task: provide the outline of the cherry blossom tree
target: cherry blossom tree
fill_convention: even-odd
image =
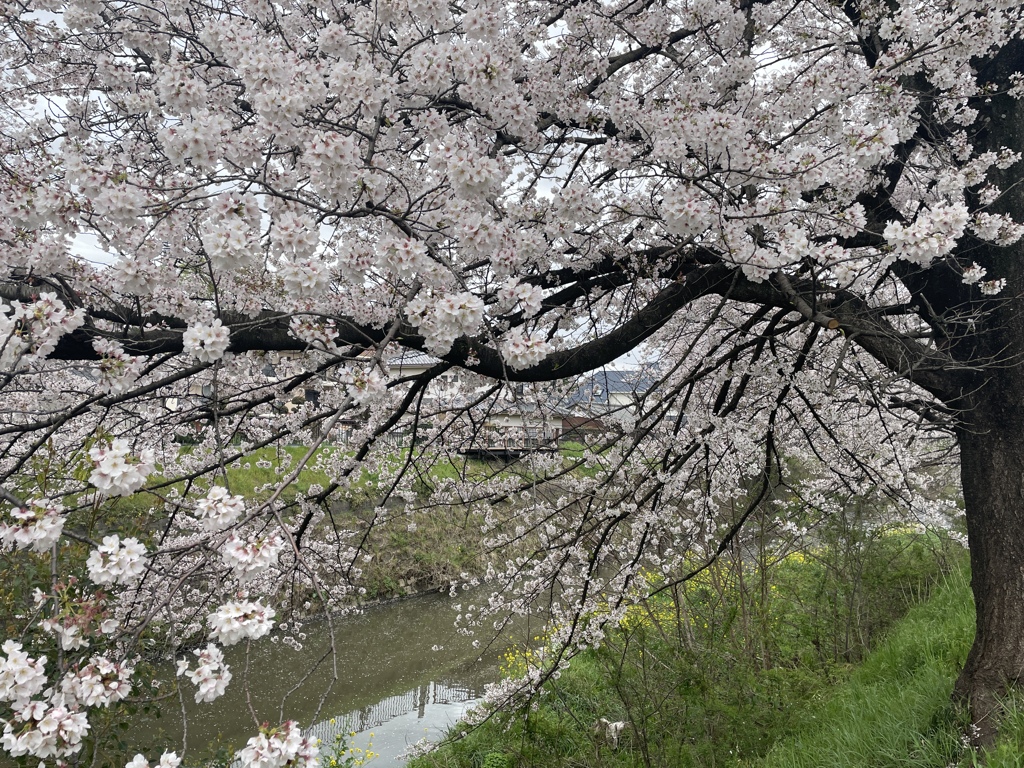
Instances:
[[[73,761],[88,737],[88,712],[128,696],[141,639],[159,637],[200,701],[215,698],[232,679],[218,647],[265,636],[280,618],[334,610],[352,602],[373,527],[443,505],[476,505],[494,550],[521,548],[484,575],[507,594],[499,609],[531,611],[531,596],[549,593],[556,637],[576,649],[596,642],[619,610],[650,588],[645,571],[682,579],[734,542],[755,511],[774,503],[778,536],[789,530],[779,486],[817,511],[882,488],[922,515],[942,512],[927,465],[954,444],[959,453],[978,619],[976,640],[956,688],[989,739],[996,700],[1024,669],[1024,415],[1021,229],[1022,6],[999,1],[633,0],[296,2],[164,0],[16,0],[3,6],[0,340],[2,541],[49,571],[17,639],[4,643],[0,666],[5,751]],[[539,451],[514,468],[453,482],[425,469],[502,402],[552,403],[562,382],[639,351],[657,361],[656,384],[607,422],[608,435],[576,463]],[[253,499],[232,491],[229,471],[265,446],[296,440],[310,449]],[[256,735],[242,754],[262,765],[311,765],[315,751],[289,721]],[[398,348],[427,351],[439,361],[423,374],[394,376],[386,363]],[[340,527],[334,510],[357,497],[374,511],[368,530]],[[331,480],[297,494],[290,488],[304,468],[315,467]],[[465,372],[460,392],[441,402],[439,385],[454,369]],[[401,427],[417,439],[403,454],[387,439]],[[477,624],[492,606],[468,606],[460,620]],[[345,430],[348,451],[316,452]],[[308,388],[320,394],[295,408],[289,401]],[[816,470],[790,477],[787,460]],[[143,498],[146,514],[118,512]]]

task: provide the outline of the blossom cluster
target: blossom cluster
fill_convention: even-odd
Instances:
[[[983,212],[977,212],[974,217],[971,227],[980,238],[996,243],[1001,246],[1008,246],[1018,241],[1024,234],[1024,226],[1015,222],[1008,216]]]
[[[129,257],[124,257],[113,265],[110,269],[109,275],[115,290],[125,294],[146,297],[153,293],[160,284],[161,270],[159,265],[150,254],[133,254]]]
[[[315,222],[309,217],[290,209],[285,209],[276,216],[271,233],[274,249],[280,255],[284,255],[297,260],[303,260],[311,258],[319,245],[319,229]]]
[[[99,621],[98,627],[90,627],[88,611],[83,615],[70,615],[64,617],[64,622],[56,618],[51,617],[43,620],[39,625],[43,630],[56,636],[62,650],[76,650],[88,647],[90,642],[87,636],[97,630],[103,634],[111,634],[117,631],[119,625],[116,619],[110,618]]]
[[[233,645],[244,639],[258,639],[269,633],[273,626],[274,610],[261,604],[257,601],[229,601],[207,617],[207,622],[210,627],[210,637],[226,646]]]
[[[512,330],[504,339],[501,346],[502,357],[512,370],[522,370],[535,366],[547,357],[553,349],[542,333],[535,332],[525,336],[519,328]]]
[[[429,262],[426,245],[416,240],[408,238],[387,238],[379,246],[384,261],[389,270],[404,278],[416,278],[424,273]],[[353,254],[356,261],[360,261],[357,254]]]
[[[127,585],[136,582],[145,571],[145,560],[146,548],[136,538],[126,538],[122,542],[117,534],[104,537],[102,544],[90,552],[86,564],[90,578],[93,582],[100,585],[113,583]]]
[[[16,507],[7,512],[7,518],[0,517],[0,543],[5,548],[25,549],[30,547],[37,552],[45,551],[58,541],[64,525],[63,505],[49,499],[33,499],[28,500],[25,507]]]
[[[177,676],[186,675],[192,683],[198,686],[195,696],[196,703],[211,702],[223,695],[232,677],[229,667],[224,661],[223,652],[215,645],[211,643],[204,649],[197,649],[193,652],[198,658],[198,665],[194,670],[190,668],[188,660],[180,660],[177,665]]]
[[[89,477],[89,482],[97,488],[102,495],[114,495],[127,496],[138,490],[144,483],[147,477],[154,469],[154,455],[152,449],[143,449],[135,459],[129,458],[129,445],[125,439],[115,438],[109,442],[101,441],[90,448],[89,456],[95,466]]]
[[[126,354],[122,346],[113,340],[100,337],[93,340],[92,344],[94,349],[101,357],[99,368],[100,377],[99,384],[101,389],[108,394],[121,394],[127,391],[138,378],[144,368],[145,361],[143,357]]]
[[[461,198],[471,200],[485,197],[495,191],[505,175],[498,161],[483,154],[470,147],[467,143],[453,137],[448,143],[439,147],[435,154],[431,156],[431,165],[446,170],[454,192]]]
[[[246,541],[232,532],[228,536],[221,549],[223,560],[233,571],[236,578],[243,583],[249,581],[257,575],[276,565],[281,551],[284,547],[284,543],[280,536],[276,534],[254,541]]]
[[[207,109],[199,109],[190,111],[189,116],[178,123],[167,125],[157,133],[164,152],[168,160],[180,166],[188,164],[204,169],[213,169],[222,155],[221,145],[231,126],[230,121],[223,115]]]
[[[78,579],[71,577],[66,582],[55,583],[53,594],[47,594],[38,588],[34,590],[33,601],[37,610],[43,611],[43,607],[49,600],[52,611],[41,620],[39,625],[42,630],[55,636],[62,650],[69,651],[90,647],[90,637],[101,635],[111,635],[118,631],[120,624],[108,611],[107,595],[84,585],[80,585]]]
[[[178,768],[183,760],[173,751],[163,753],[158,763],[151,765],[142,754],[136,754],[133,759],[126,764],[125,768]]]
[[[514,278],[509,278],[498,292],[497,297],[500,305],[512,308],[518,301],[526,318],[532,318],[541,311],[544,292],[541,287],[525,282],[521,282]]]
[[[210,208],[208,221],[201,237],[204,249],[213,267],[219,271],[234,272],[253,263],[259,250],[258,233],[260,222],[260,210],[254,195],[235,192],[225,192],[215,198]]]
[[[196,514],[203,528],[211,533],[227,529],[245,512],[244,498],[239,495],[232,495],[222,486],[214,485],[209,490],[206,497],[197,501]]]
[[[697,199],[696,192],[688,187],[679,187],[666,192],[662,202],[662,214],[665,227],[668,232],[686,238],[694,237],[705,231],[712,222],[712,213],[708,204]]]
[[[0,700],[18,705],[26,703],[46,686],[45,666],[46,662],[45,655],[33,660],[23,649],[21,644],[13,640],[6,640],[0,648],[7,657],[0,657]]]
[[[309,171],[310,181],[320,193],[333,200],[339,200],[351,190],[356,180],[357,169],[361,163],[358,144],[355,135],[342,135],[332,131],[314,136],[307,145],[302,158]]]
[[[319,765],[317,740],[313,737],[303,737],[296,721],[288,721],[275,728],[261,727],[259,735],[249,739],[246,745],[238,754],[238,759],[244,768],[315,768]]]
[[[51,353],[62,336],[79,328],[86,321],[85,309],[78,308],[71,311],[57,298],[56,293],[40,293],[36,301],[29,303],[15,301],[8,307],[0,306],[0,368],[10,370],[36,358],[44,358]]]
[[[306,257],[296,260],[283,262],[280,268],[280,274],[284,282],[285,289],[290,295],[300,297],[308,297],[315,296],[323,292],[330,284],[330,271],[326,264],[315,257]]]
[[[847,141],[853,158],[857,165],[861,167],[870,167],[886,159],[891,155],[892,147],[898,142],[899,136],[895,128],[887,123],[878,127],[867,125],[856,125],[848,127]]]
[[[184,351],[203,363],[213,363],[222,358],[228,349],[230,342],[230,331],[218,318],[208,324],[200,323],[191,324],[183,334]]]
[[[359,405],[367,404],[384,393],[387,388],[387,379],[375,368],[356,367],[345,371],[339,378],[346,384],[346,394],[352,398],[353,402]]]
[[[61,684],[68,701],[89,707],[106,707],[125,698],[132,691],[131,678],[134,672],[134,667],[126,662],[113,662],[103,656],[93,655],[86,666],[65,678]]]
[[[923,267],[929,266],[934,260],[948,254],[953,248],[969,222],[968,210],[962,202],[953,204],[940,204],[920,213],[910,225],[906,226],[897,221],[892,221],[887,224],[883,233],[895,256]]]
[[[13,758],[28,755],[37,758],[66,757],[80,751],[83,739],[90,728],[86,714],[71,707],[59,695],[50,703],[36,700],[13,706],[14,717],[5,723],[3,734],[0,738],[0,744]]]
[[[336,349],[335,339],[337,335],[336,323],[331,319],[323,320],[314,317],[296,315],[289,319],[289,334],[312,348],[331,350]]]
[[[0,657],[0,701],[10,703],[13,714],[12,720],[4,721],[4,730],[0,740],[0,744],[13,758],[28,755],[38,758],[65,757],[79,751],[83,737],[89,728],[86,714],[77,711],[73,702],[65,701],[63,694],[56,694],[51,690],[46,692],[49,702],[32,699],[43,691],[47,682],[45,671],[46,657],[31,658],[17,641],[6,640],[1,648],[6,657]]]
[[[406,306],[406,315],[424,337],[427,351],[435,355],[443,355],[449,352],[456,339],[463,335],[473,335],[478,331],[483,318],[484,303],[481,299],[468,291],[436,297],[429,291],[422,291]]]
[[[204,250],[217,270],[233,271],[251,262],[258,245],[251,229],[240,217],[228,217],[212,221],[202,236]]]

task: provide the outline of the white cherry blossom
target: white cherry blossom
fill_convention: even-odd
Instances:
[[[208,324],[198,323],[191,324],[183,335],[184,350],[202,363],[213,363],[222,358],[227,350],[230,343],[230,330],[217,318]]]
[[[63,505],[48,499],[29,499],[25,508],[11,508],[0,520],[0,544],[7,548],[11,547],[20,549],[29,548],[37,552],[42,552],[51,548],[59,539],[64,526]]]
[[[247,582],[276,565],[280,554],[284,547],[284,541],[277,533],[268,537],[252,538],[243,538],[232,532],[228,536],[221,548],[222,557],[226,565],[230,567],[238,580],[243,583]]]
[[[319,765],[317,740],[312,737],[303,737],[297,723],[293,721],[288,721],[275,728],[262,727],[259,734],[249,739],[246,745],[238,754],[238,758],[243,768],[315,768]]]
[[[75,702],[84,707],[108,707],[112,704],[125,698],[132,690],[131,679],[134,672],[134,666],[124,662],[116,663],[103,656],[96,655],[90,658],[89,663],[76,672],[64,678],[62,682],[62,689],[67,696],[68,701]]]
[[[45,671],[46,657],[31,658],[22,648],[21,643],[7,639],[0,648],[6,656],[0,658],[0,701],[5,701],[17,706],[26,703],[46,686],[47,682]]]
[[[508,366],[514,370],[521,370],[535,366],[550,354],[552,347],[544,335],[536,332],[525,336],[517,329],[509,333],[503,341],[501,348],[502,355]]]
[[[103,544],[91,551],[86,563],[90,579],[97,584],[116,584],[129,585],[137,581],[144,574],[146,567],[145,555],[147,550],[136,538],[127,538],[122,541],[117,534],[104,537]]]
[[[207,622],[210,628],[210,638],[226,646],[230,646],[247,639],[258,639],[269,633],[273,626],[274,610],[254,601],[228,601],[207,617]]]
[[[196,515],[204,529],[211,532],[224,530],[234,524],[245,512],[245,505],[243,497],[239,495],[231,495],[224,486],[214,485],[209,490],[205,498],[199,500],[196,507]]]
[[[146,478],[154,469],[154,455],[152,449],[143,449],[136,457],[130,456],[130,447],[127,440],[116,438],[110,441],[99,441],[88,452],[94,466],[88,481],[103,495],[112,495],[127,496],[138,490],[145,482]]]
[[[191,669],[187,660],[178,661],[177,676],[185,675],[197,688],[194,698],[196,703],[211,702],[223,695],[232,677],[229,667],[224,661],[223,652],[215,645],[211,643],[204,649],[196,649],[193,653],[198,657],[198,663],[196,669]]]

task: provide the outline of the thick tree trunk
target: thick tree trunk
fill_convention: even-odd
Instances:
[[[959,411],[960,421],[957,431],[972,570],[972,587],[976,603],[976,637],[953,694],[969,702],[976,733],[973,741],[981,745],[992,744],[998,727],[999,702],[1010,686],[1024,682],[1024,297],[1024,240],[1007,247],[964,241],[963,264],[975,259],[992,276],[1008,281],[996,301],[971,308],[962,305],[949,314],[973,317],[949,338],[951,354],[977,375],[949,404]],[[1012,41],[978,75],[986,82],[1003,84],[994,100],[978,104],[987,111],[975,139],[976,149],[996,151],[1003,146],[1024,151],[1024,103],[1005,94],[1008,86],[1024,66],[1024,42]],[[990,173],[990,179],[1005,192],[988,210],[1008,214],[1016,221],[1024,221],[1024,189],[1020,184],[1024,161]]]
[[[973,740],[980,745],[990,745],[997,733],[999,701],[1009,686],[1024,680],[1024,422],[1018,412],[1024,408],[1024,398],[992,408],[994,414],[975,413],[975,418],[960,431],[961,471],[966,510],[972,572],[972,586],[976,603],[976,636],[965,666],[955,686],[954,695],[969,702],[972,719],[977,729]],[[1019,379],[1021,371],[1012,371]]]

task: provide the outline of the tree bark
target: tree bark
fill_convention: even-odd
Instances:
[[[1024,241],[1004,248],[966,238],[961,244],[962,264],[974,261],[987,269],[989,278],[1005,278],[1008,284],[993,302],[978,302],[976,298],[949,314],[965,317],[949,340],[949,352],[977,375],[950,405],[959,410],[960,422],[957,430],[972,572],[972,588],[976,604],[976,636],[965,665],[954,687],[954,696],[969,703],[973,723],[978,729],[972,740],[979,745],[991,745],[996,736],[1001,698],[1024,679],[1024,299]],[[998,96],[978,105],[984,111],[975,140],[976,151],[997,151],[1003,147],[1024,151],[1024,104],[1005,93],[1013,77],[1024,67],[1024,43],[1015,39],[979,70],[979,78],[1000,85]],[[986,210],[1010,215],[1017,222],[1024,220],[1024,191],[1019,184],[1024,165],[1021,161],[1007,169],[990,171],[990,178],[1004,193]]]
[[[976,636],[965,665],[955,685],[953,696],[969,704],[972,720],[977,729],[972,740],[981,747],[991,745],[996,737],[1000,701],[1010,686],[1020,682],[1024,671],[1024,422],[1018,412],[1024,405],[1023,397],[992,408],[977,408],[959,431],[962,482],[965,503],[972,573],[971,583],[976,603]],[[1019,380],[1020,371],[1009,371]]]

